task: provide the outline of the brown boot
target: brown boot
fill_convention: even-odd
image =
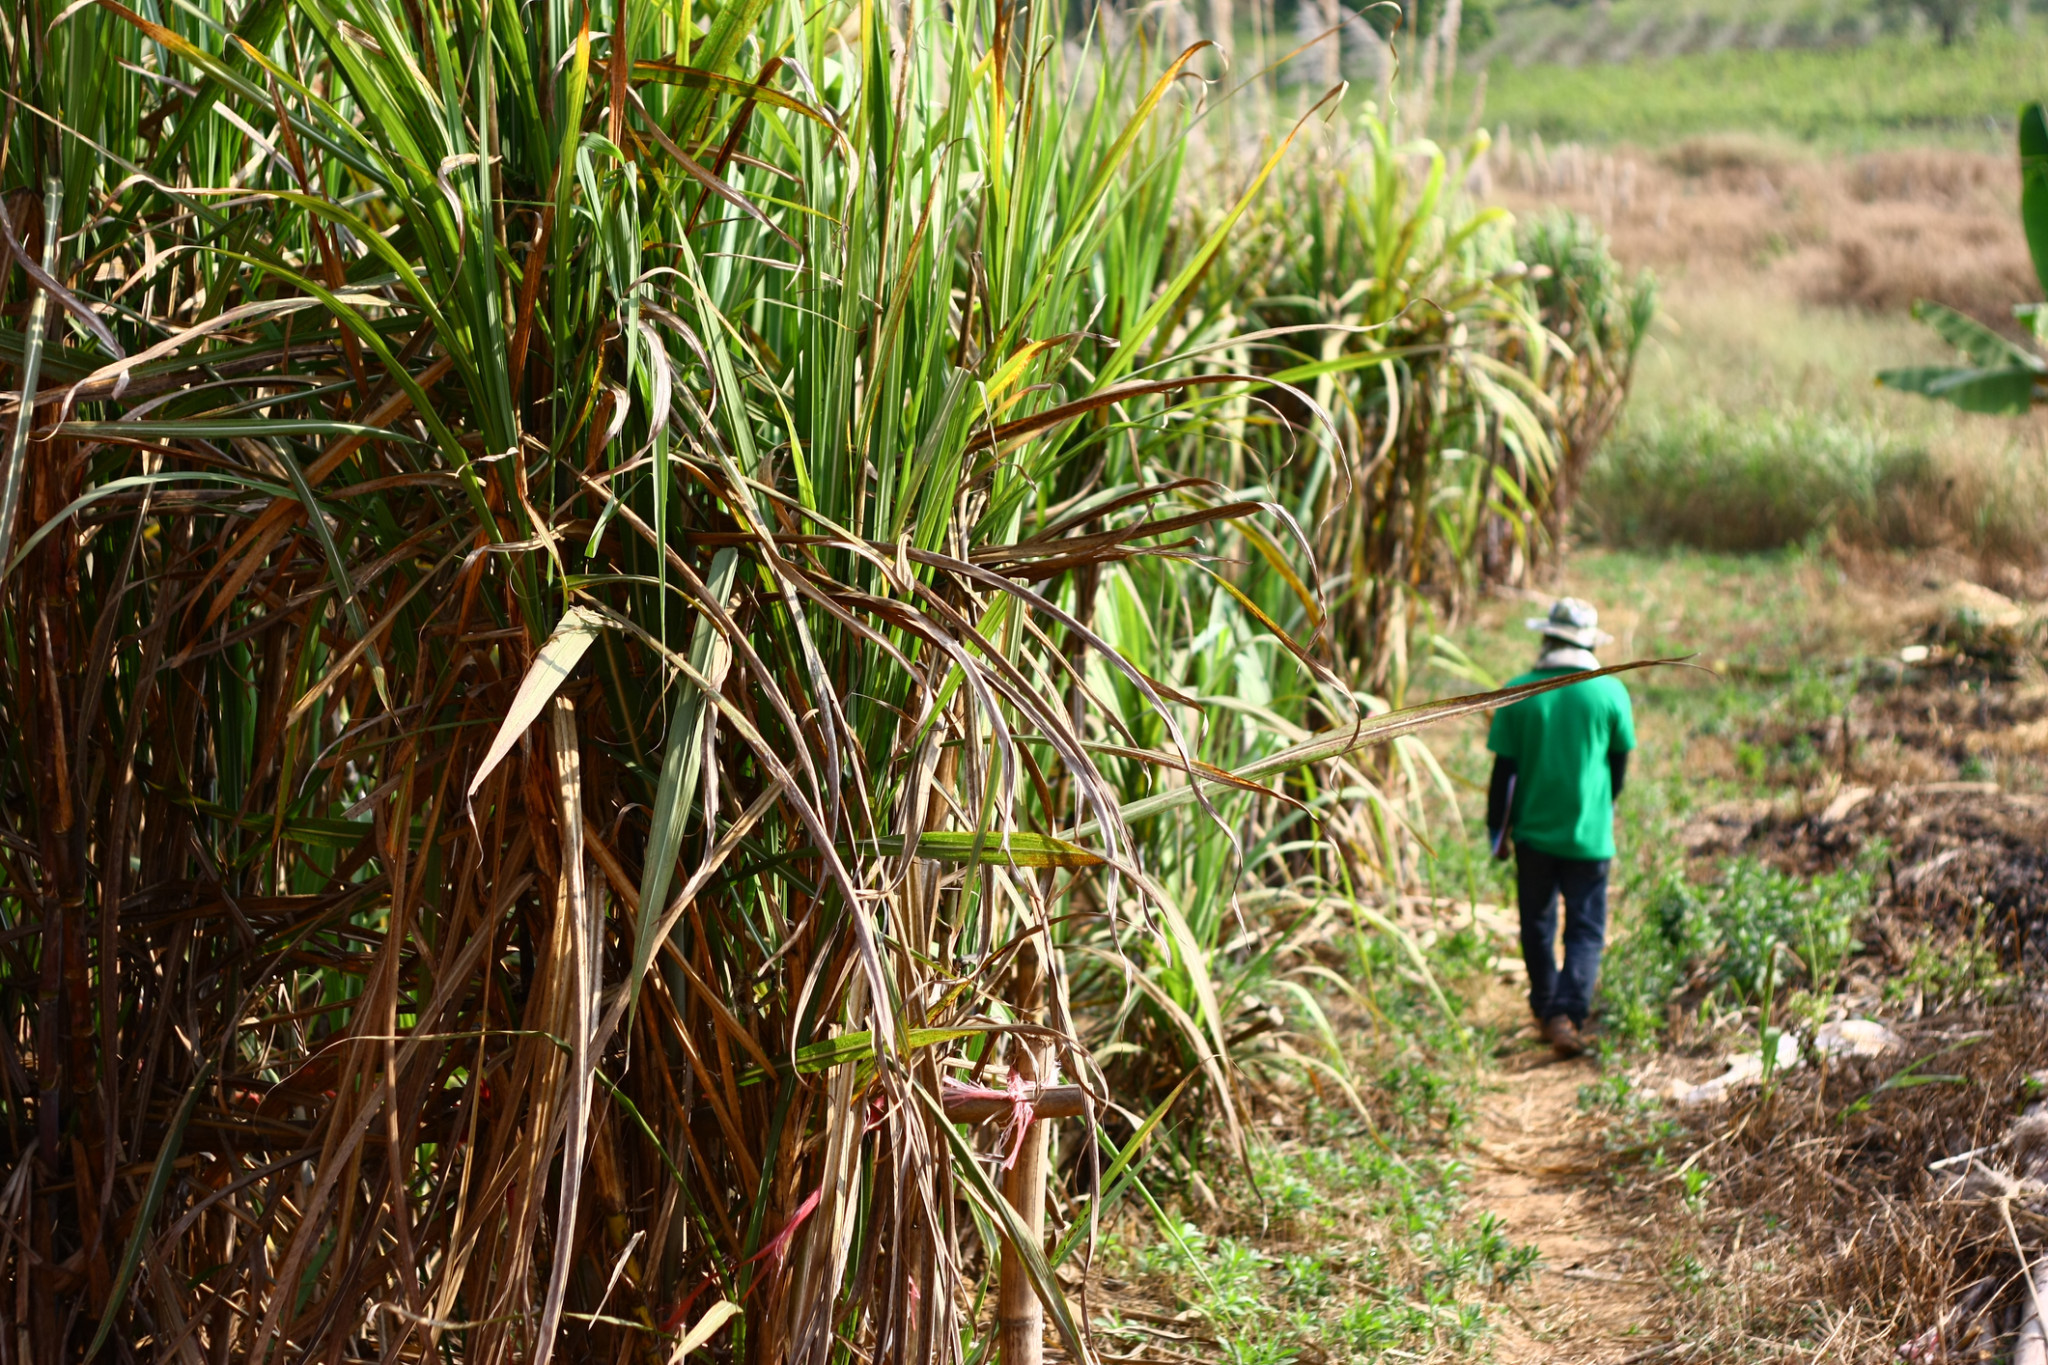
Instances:
[[[1561,1057],[1570,1058],[1582,1055],[1587,1050],[1587,1044],[1573,1020],[1568,1016],[1560,1014],[1549,1019],[1544,1026],[1544,1035],[1556,1053]]]

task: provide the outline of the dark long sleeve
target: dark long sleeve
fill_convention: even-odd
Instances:
[[[1496,846],[1500,843],[1500,833],[1507,824],[1510,817],[1509,801],[1511,784],[1518,771],[1516,760],[1496,754],[1489,785],[1486,822],[1490,843]]]
[[[1608,764],[1610,772],[1612,795],[1618,799],[1624,790],[1629,758],[1629,751],[1625,749],[1611,748],[1608,754]]]

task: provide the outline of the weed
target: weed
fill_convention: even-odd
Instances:
[[[1794,677],[1784,699],[1784,708],[1795,720],[1803,722],[1818,722],[1841,714],[1853,693],[1853,685],[1858,673],[1803,666],[1795,671]]]
[[[1242,1322],[1261,1312],[1265,1306],[1262,1293],[1272,1259],[1248,1244],[1227,1237],[1218,1240],[1205,1266],[1212,1289],[1205,1308],[1211,1317],[1224,1322]]]
[[[1584,1113],[1627,1112],[1640,1108],[1644,1099],[1626,1073],[1616,1071],[1605,1074],[1599,1080],[1580,1087],[1577,1093],[1577,1107]]]
[[[1289,1365],[1298,1358],[1298,1352],[1287,1344],[1284,1339],[1272,1336],[1249,1338],[1232,1336],[1224,1342],[1226,1358],[1234,1365]]]
[[[2007,971],[1986,931],[1986,910],[1980,906],[1969,934],[1938,946],[1924,938],[1915,943],[1912,955],[1904,969],[1890,977],[1884,985],[1884,998],[1888,1004],[1903,1005],[1920,996],[1924,1009],[1943,1010],[1976,998],[1992,1004],[2006,1002],[2015,996],[2019,980]]]
[[[1274,1363],[1304,1357],[1469,1351],[1490,1333],[1490,1308],[1502,1293],[1534,1276],[1537,1248],[1517,1243],[1497,1216],[1463,1211],[1464,1166],[1437,1141],[1386,1146],[1353,1117],[1311,1105],[1301,1140],[1255,1148],[1251,1165],[1268,1210],[1317,1229],[1314,1247],[1275,1251],[1179,1222],[1134,1252],[1126,1240],[1104,1240],[1115,1251],[1114,1264],[1169,1282],[1185,1304],[1211,1323],[1228,1361]],[[1417,1117],[1464,1110],[1460,1086],[1422,1062],[1392,1068],[1385,1083],[1390,1092],[1407,1097]]]
[[[1610,948],[1603,963],[1599,992],[1603,1007],[1603,1026],[1610,1041],[1623,1050],[1639,1050],[1653,1043],[1665,1025],[1664,1007],[1674,990],[1684,982],[1687,962],[1705,950],[1705,937],[1699,913],[1699,898],[1678,870],[1670,870],[1652,882],[1642,902],[1641,929],[1618,940]],[[1601,1083],[1627,1085],[1626,1077],[1615,1074]],[[1587,1092],[1581,1090],[1581,1108],[1589,1107]]]
[[[1286,1255],[1281,1262],[1285,1293],[1290,1302],[1299,1306],[1329,1298],[1334,1292],[1335,1284],[1330,1271],[1319,1256],[1295,1253]]]
[[[1738,741],[1735,750],[1735,758],[1742,775],[1753,783],[1763,783],[1769,764],[1769,754],[1762,747],[1747,741]]]
[[[1490,969],[1497,954],[1495,946],[1487,936],[1475,926],[1467,925],[1439,938],[1430,951],[1431,966],[1441,978],[1451,979],[1478,974]]]
[[[1707,912],[1726,952],[1722,975],[1747,999],[1762,997],[1780,952],[1793,954],[1808,983],[1822,991],[1831,987],[1847,957],[1861,948],[1852,933],[1855,916],[1869,903],[1870,874],[1851,868],[1807,881],[1778,871],[1756,860],[1743,859],[1731,864]]]
[[[1710,986],[1727,986],[1739,1000],[1757,1003],[1796,983],[1808,1003],[1831,992],[1844,964],[1861,946],[1854,936],[1855,921],[1869,903],[1871,856],[1861,865],[1807,880],[1781,872],[1751,858],[1731,862],[1715,886],[1694,887],[1678,869],[1667,870],[1653,883],[1644,903],[1644,929],[1623,939],[1609,955],[1600,988],[1608,1030],[1620,1042],[1637,1048],[1654,1040],[1662,1026],[1665,1005],[1699,968],[1708,972]]]
[[[1382,1077],[1382,1088],[1391,1101],[1396,1123],[1408,1133],[1439,1132],[1447,1139],[1456,1140],[1470,1127],[1472,1115],[1460,1098],[1460,1087],[1455,1081],[1427,1063],[1415,1062],[1390,1068]]]
[[[1710,1282],[1710,1273],[1704,1263],[1696,1256],[1690,1253],[1681,1253],[1673,1258],[1667,1267],[1666,1276],[1673,1287],[1686,1294],[1697,1294],[1704,1290]]]
[[[1132,1258],[1131,1267],[1140,1275],[1171,1275],[1178,1271],[1193,1268],[1203,1255],[1208,1240],[1206,1234],[1194,1222],[1178,1222],[1162,1240],[1141,1246]]]
[[[1335,1335],[1341,1343],[1355,1353],[1370,1356],[1385,1352],[1425,1335],[1428,1328],[1427,1316],[1417,1314],[1413,1306],[1396,1301],[1378,1300],[1358,1303],[1344,1313],[1336,1325]]]
[[[1617,1185],[1626,1179],[1632,1167],[1660,1170],[1669,1164],[1669,1152],[1685,1134],[1682,1127],[1663,1113],[1663,1102],[1655,1093],[1638,1088],[1625,1073],[1615,1071],[1579,1088],[1576,1101],[1582,1112],[1608,1119],[1602,1140],[1604,1149],[1616,1159],[1612,1173]]]
[[[1525,1281],[1533,1276],[1541,1254],[1533,1244],[1516,1244],[1508,1237],[1505,1225],[1499,1217],[1491,1213],[1482,1213],[1473,1223],[1469,1238],[1475,1277],[1479,1283],[1504,1287]]]

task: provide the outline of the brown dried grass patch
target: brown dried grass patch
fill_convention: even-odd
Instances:
[[[1924,148],[1827,159],[1755,138],[1713,137],[1689,140],[1657,155],[1626,150],[1600,155],[1577,147],[1500,149],[1482,179],[1509,204],[1558,204],[1592,216],[1609,230],[1623,262],[1670,272],[1760,276],[1788,295],[1811,303],[1886,311],[1903,309],[1919,298],[1934,299],[2011,330],[2011,305],[2039,297],[2017,216],[2017,170],[2010,158]]]
[[[1907,1053],[1789,1074],[1769,1093],[1730,1107],[1700,1126],[1693,1161],[1713,1176],[1711,1210],[1698,1221],[1693,1252],[1717,1284],[1681,1301],[1677,1309],[1695,1344],[1807,1340],[1810,1359],[1893,1360],[1909,1341],[1922,1347],[1921,1361],[1974,1359],[2017,1329],[2025,1292],[2017,1279],[2020,1263],[1994,1203],[1930,1162],[2002,1142],[2024,1103],[2029,1075],[2048,1065],[2048,1000],[2025,1005],[1965,1012],[1906,1026]],[[1912,1068],[1958,1079],[1910,1087],[1896,1082]],[[2042,1219],[2023,1206],[2015,1211],[2038,1243]],[[1817,1331],[1831,1344],[1812,1352]]]

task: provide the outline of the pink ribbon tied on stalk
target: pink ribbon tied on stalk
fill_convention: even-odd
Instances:
[[[1008,1152],[1001,1162],[1001,1169],[1012,1170],[1021,1153],[1026,1133],[1036,1118],[1041,1089],[1012,1069],[1006,1087],[1000,1090],[966,1084],[947,1077],[943,1084],[944,1101],[950,1117],[959,1108],[977,1108],[982,1104],[991,1104],[998,1107],[995,1111],[985,1110],[966,1121],[972,1122],[1006,1111],[1001,1142]]]
[[[1035,1117],[1034,1090],[1014,1068],[1010,1071],[1006,1094],[1011,1102],[1011,1111],[1004,1133],[1004,1140],[1009,1147],[1009,1153],[1002,1163],[1002,1168],[1006,1171],[1013,1169],[1021,1154],[1027,1133]]]

